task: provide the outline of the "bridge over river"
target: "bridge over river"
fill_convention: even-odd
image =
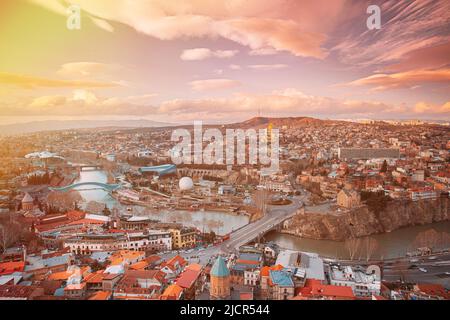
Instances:
[[[80,187],[87,186],[97,187],[106,191],[111,192],[116,190],[122,187],[122,185],[120,184],[110,184],[98,182],[82,182],[78,183],[74,183],[66,186],[60,187],[49,187],[49,190],[53,191],[57,191],[66,192]]]

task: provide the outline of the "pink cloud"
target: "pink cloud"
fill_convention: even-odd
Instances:
[[[236,87],[242,84],[238,81],[229,79],[206,79],[204,80],[198,80],[190,82],[189,84],[194,91],[207,91],[212,90],[227,89]]]
[[[258,65],[249,65],[248,67],[255,70],[268,71],[283,69],[288,67],[288,65],[284,64],[260,64]]]
[[[350,82],[346,85],[353,86],[372,86],[374,91],[381,91],[390,89],[409,88],[413,88],[428,83],[443,83],[450,82],[450,71],[449,67],[444,69],[430,70],[414,70],[389,74],[376,74]]]
[[[119,83],[109,82],[105,82],[82,80],[65,80],[45,78],[26,75],[19,74],[5,73],[0,72],[0,83],[8,85],[16,86],[24,88],[36,88],[40,87],[57,88],[102,88],[119,86]]]
[[[181,60],[188,61],[193,61],[204,60],[212,57],[219,58],[230,58],[234,56],[238,53],[238,50],[216,50],[214,51],[208,48],[194,48],[192,49],[188,49],[184,50],[180,56]]]
[[[326,34],[340,17],[338,13],[342,11],[345,0],[336,0],[331,3],[325,0],[316,0],[313,5],[310,1],[295,1],[288,3],[281,0],[236,0],[224,3],[192,0],[183,2],[167,0],[142,0],[133,2],[122,0],[118,0],[113,2],[97,0],[80,0],[75,2],[91,17],[95,17],[95,23],[107,31],[112,31],[114,27],[108,22],[118,22],[132,27],[137,31],[162,40],[173,40],[183,38],[221,37],[249,47],[255,52],[260,50],[287,51],[297,56],[324,58],[327,52],[321,47],[326,38]],[[61,9],[61,4],[55,0],[31,0],[36,3],[59,14],[64,14]]]

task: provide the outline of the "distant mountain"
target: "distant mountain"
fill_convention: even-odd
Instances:
[[[22,123],[5,125],[0,125],[0,134],[5,135],[29,133],[43,131],[50,131],[74,129],[104,128],[106,127],[121,128],[127,128],[158,127],[172,126],[174,124],[165,123],[141,119],[143,120],[62,120],[54,121],[56,120],[35,121],[26,123]]]
[[[336,122],[331,120],[322,120],[309,117],[282,117],[278,118],[272,117],[255,117],[248,120],[242,122],[236,123],[229,125],[230,127],[241,128],[245,129],[248,128],[266,128],[270,124],[272,124],[274,128],[280,128],[284,126],[287,126],[291,128],[299,127],[324,125],[326,123]]]

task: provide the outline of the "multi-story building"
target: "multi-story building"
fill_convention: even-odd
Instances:
[[[379,295],[381,287],[380,270],[378,266],[369,266],[366,270],[358,266],[344,266],[330,265],[328,271],[330,285],[341,286],[346,286],[351,287],[355,296],[362,297],[369,297],[373,295]]]
[[[292,276],[291,272],[284,270],[269,270],[269,275],[268,298],[274,300],[287,300],[293,298],[295,293],[295,285]]]
[[[360,197],[359,193],[353,190],[342,189],[338,194],[337,197],[337,202],[338,206],[346,208],[352,208],[357,206],[360,205]]]
[[[409,190],[409,193],[411,200],[415,201],[422,200],[431,199],[435,199],[438,197],[437,192],[429,189],[412,189],[414,190]]]
[[[197,230],[194,228],[178,228],[174,229],[169,229],[172,239],[172,249],[176,250],[178,249],[191,248],[195,246],[196,245],[197,235]]]
[[[99,234],[81,234],[64,240],[64,247],[68,247],[72,253],[79,254],[89,254],[96,251],[134,250],[134,251],[150,249],[170,250],[172,246],[172,242],[171,233],[164,231],[155,230],[153,231],[134,233]]]

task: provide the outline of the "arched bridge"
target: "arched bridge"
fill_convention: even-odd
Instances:
[[[79,182],[81,183],[76,183],[72,184],[62,187],[50,187],[49,190],[54,191],[61,191],[63,192],[71,190],[77,188],[81,186],[94,186],[99,187],[107,191],[113,191],[118,189],[121,188],[121,184],[109,184],[97,182]]]
[[[139,168],[139,172],[141,173],[150,172],[154,172],[161,176],[167,174],[176,172],[176,165],[172,164],[164,164],[166,165],[153,166],[147,167],[143,167]]]

